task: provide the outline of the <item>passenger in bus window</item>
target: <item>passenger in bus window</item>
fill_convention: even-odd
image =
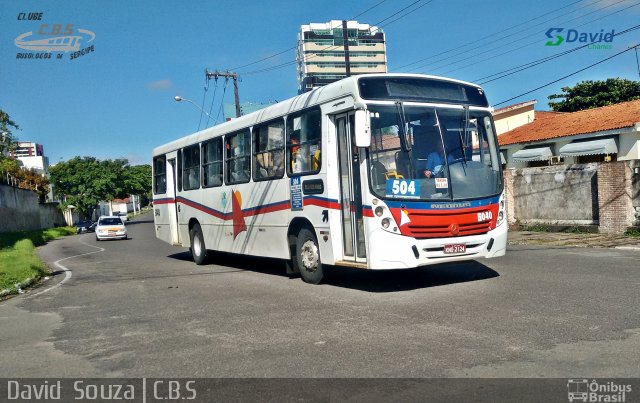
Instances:
[[[257,167],[256,165],[257,170],[256,175],[259,178],[264,178],[269,176],[268,169],[272,166],[271,159],[271,153],[266,153],[257,154],[256,157]]]
[[[311,157],[312,155],[311,162],[311,169],[314,171],[318,170],[320,165],[321,151],[318,145],[311,145],[310,152]]]
[[[291,141],[292,144],[291,149],[291,154],[292,172],[297,173],[304,172],[309,170],[308,145],[305,147],[301,147],[298,140],[296,138],[292,138]]]
[[[284,172],[284,149],[274,151],[271,155],[272,155],[272,166],[273,176],[280,177],[278,176],[283,176]]]
[[[414,148],[414,154],[417,161],[416,165],[418,170],[419,177],[431,178],[441,172],[444,164],[444,154],[442,146],[442,142],[438,128],[434,123],[428,119],[422,119],[419,125],[413,126]]]

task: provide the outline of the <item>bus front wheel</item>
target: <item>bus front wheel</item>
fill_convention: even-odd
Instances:
[[[205,244],[204,239],[200,225],[196,223],[193,227],[190,232],[190,237],[191,245],[190,250],[194,260],[197,265],[204,265],[207,261],[207,250]]]
[[[323,267],[320,258],[318,243],[315,234],[309,229],[304,228],[300,230],[297,238],[296,249],[296,257],[301,276],[304,281],[311,284],[318,284],[323,281],[324,276]]]

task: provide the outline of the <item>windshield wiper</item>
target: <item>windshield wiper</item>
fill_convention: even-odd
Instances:
[[[398,114],[399,126],[399,132],[402,150],[408,152],[412,150],[412,147],[408,140],[408,136],[407,129],[406,119],[403,105],[401,101],[395,101]]]
[[[469,123],[469,106],[465,104],[464,108],[465,114],[464,133],[465,139],[468,135]],[[459,136],[461,151],[463,156],[463,160],[467,162],[466,149],[462,133],[459,132]]]
[[[415,176],[414,175],[414,165],[412,153],[412,146],[408,138],[407,126],[406,119],[402,102],[398,100],[395,102],[398,113],[399,123],[399,134],[401,146],[403,152],[407,153],[408,157],[409,167],[409,172],[411,172],[411,177]]]

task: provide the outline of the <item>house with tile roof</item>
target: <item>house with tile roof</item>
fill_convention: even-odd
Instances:
[[[503,133],[499,137],[500,147],[509,167],[542,166],[554,163],[576,163],[635,160],[640,159],[640,100],[636,100],[597,108],[567,113],[558,112],[536,111],[532,122]]]
[[[570,113],[535,111],[533,121],[504,132],[498,136],[503,161],[506,165],[505,176],[509,218],[512,223],[591,226],[602,232],[624,232],[628,227],[640,225],[640,100],[628,102]]]
[[[534,107],[537,102],[536,100],[530,100],[501,108],[495,109],[493,113],[495,128],[498,135],[514,129],[523,125],[533,122],[535,115]]]

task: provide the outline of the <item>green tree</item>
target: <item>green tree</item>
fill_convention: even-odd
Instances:
[[[130,166],[125,170],[124,187],[128,194],[133,194],[143,196],[146,200],[150,200],[151,196],[151,180],[152,172],[151,165],[147,164],[145,165]]]
[[[635,81],[618,78],[610,78],[603,81],[584,81],[577,84],[573,87],[561,87],[562,93],[548,96],[549,100],[559,99],[559,102],[549,102],[549,106],[555,111],[564,112],[570,112],[610,105],[633,100],[640,99],[640,81]]]
[[[11,128],[18,130],[19,126],[13,121],[12,121],[7,113],[0,109],[0,159],[2,159],[5,152],[11,149],[12,144],[15,140]]]
[[[146,194],[150,191],[151,183],[151,169],[150,165],[129,166],[127,159],[99,160],[93,157],[76,157],[65,162],[60,162],[50,169],[51,182],[55,185],[57,195],[62,201],[62,206],[74,205],[82,215],[89,217],[100,201],[110,201],[116,198],[124,198],[131,194]]]

